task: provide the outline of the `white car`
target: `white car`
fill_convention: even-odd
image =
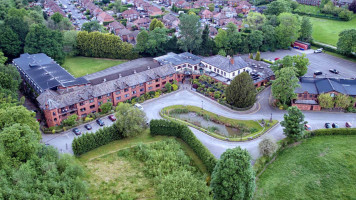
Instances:
[[[321,48],[314,50],[314,53],[322,53],[323,49],[324,48]]]
[[[137,103],[133,106],[143,111],[144,110],[142,106],[143,105],[141,105]]]

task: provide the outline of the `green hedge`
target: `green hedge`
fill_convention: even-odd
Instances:
[[[181,139],[190,146],[193,150],[206,166],[209,173],[212,173],[215,166],[217,162],[217,160],[205,146],[201,143],[187,126],[174,122],[166,120],[151,120],[150,125],[150,131],[152,135],[159,135],[174,136]]]
[[[345,21],[349,21],[348,20],[344,20],[339,18],[340,17],[330,16],[325,14],[321,14],[307,13],[295,11],[292,12],[292,13],[300,15],[304,15],[312,17],[321,18],[333,20]]]
[[[72,143],[72,148],[75,155],[78,156],[83,154],[94,149],[109,143],[113,141],[118,140],[123,138],[123,133],[119,132],[116,124],[111,125],[113,126],[105,127],[103,128],[94,133],[88,133],[84,134],[80,137],[75,137]]]
[[[333,135],[356,135],[356,128],[334,128],[332,129],[319,129],[309,132],[306,136],[312,137],[316,136]]]

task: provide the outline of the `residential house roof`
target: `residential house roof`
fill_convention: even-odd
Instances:
[[[135,11],[137,10],[131,9],[129,9],[123,12],[122,13],[123,16],[130,15],[135,15],[139,16],[139,12]]]
[[[115,19],[107,13],[105,12],[101,12],[98,16],[98,18],[97,16],[98,21],[103,22],[107,22],[114,21]]]
[[[161,10],[162,9],[160,9],[155,6],[151,6],[146,10],[148,10],[148,14],[151,16],[162,15],[163,14]]]
[[[248,67],[248,64],[240,57],[236,56],[232,58],[226,57],[224,57],[220,55],[214,55],[216,56],[207,57],[202,59],[202,62],[208,63],[208,64],[218,68],[226,72],[233,72],[240,69],[247,67]]]

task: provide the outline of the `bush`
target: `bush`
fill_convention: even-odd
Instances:
[[[101,114],[105,114],[112,110],[112,103],[111,102],[108,102],[103,104],[100,106],[101,113],[100,111]]]
[[[268,138],[264,138],[259,144],[259,150],[261,155],[270,157],[271,156],[275,153],[278,147],[276,143],[272,139],[267,137]]]
[[[155,95],[155,91],[150,91],[149,94],[152,99]]]
[[[151,120],[150,125],[150,131],[152,135],[159,135],[174,136],[181,139],[190,146],[193,150],[206,166],[209,173],[212,173],[215,166],[217,162],[216,158],[212,155],[210,151],[200,142],[187,126],[178,124],[178,123],[165,120]]]
[[[166,83],[165,86],[166,89],[169,94],[172,90],[172,85],[170,83]]]
[[[306,133],[306,137],[320,136],[331,135],[356,135],[356,128],[339,128],[335,129],[319,129]]]
[[[173,91],[175,91],[179,88],[178,87],[176,84],[172,84]]]
[[[349,21],[351,20],[353,16],[353,12],[349,11],[345,9],[346,10],[342,10],[338,15],[339,18],[345,21]]]
[[[70,116],[66,119],[62,121],[62,125],[65,126],[71,126],[75,125],[76,121],[78,117],[78,115],[74,114]]]
[[[110,142],[124,138],[123,137],[123,133],[119,131],[119,130],[116,124],[111,125],[113,126],[103,128],[94,133],[88,133],[84,134],[80,137],[75,137],[72,143],[72,148],[75,155],[78,156],[83,154],[96,148],[109,143]]]

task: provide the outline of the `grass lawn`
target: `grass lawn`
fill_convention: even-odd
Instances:
[[[345,21],[331,20],[319,18],[310,17],[311,22],[313,25],[313,31],[312,36],[315,40],[319,42],[336,46],[339,37],[339,33],[346,29],[349,29],[356,28],[356,16],[355,14],[353,19],[349,21]]]
[[[301,143],[283,151],[272,164],[268,166],[266,170],[259,178],[257,182],[257,189],[255,195],[255,199],[344,199],[354,199],[356,196],[356,150],[355,146],[356,142],[356,136],[320,136],[305,140]]]
[[[70,73],[74,76],[77,77],[85,76],[85,75],[100,71],[113,66],[126,62],[125,60],[106,59],[102,58],[79,57],[78,57],[67,57],[65,60],[64,64],[61,66],[63,67]]]
[[[136,146],[139,144],[147,144],[157,142],[169,138],[173,138],[175,137],[159,136],[151,136],[148,130],[143,133],[143,134],[133,138],[129,138],[115,141],[84,154],[77,159],[83,166],[87,174],[86,176],[86,180],[89,184],[89,193],[90,199],[130,199],[133,194],[139,199],[156,199],[155,194],[155,190],[153,186],[153,181],[145,176],[142,163],[138,161],[117,156],[118,151]],[[180,139],[175,139],[180,143],[183,150],[192,160],[194,165],[204,174],[208,174],[207,169],[199,158],[189,146]]]

